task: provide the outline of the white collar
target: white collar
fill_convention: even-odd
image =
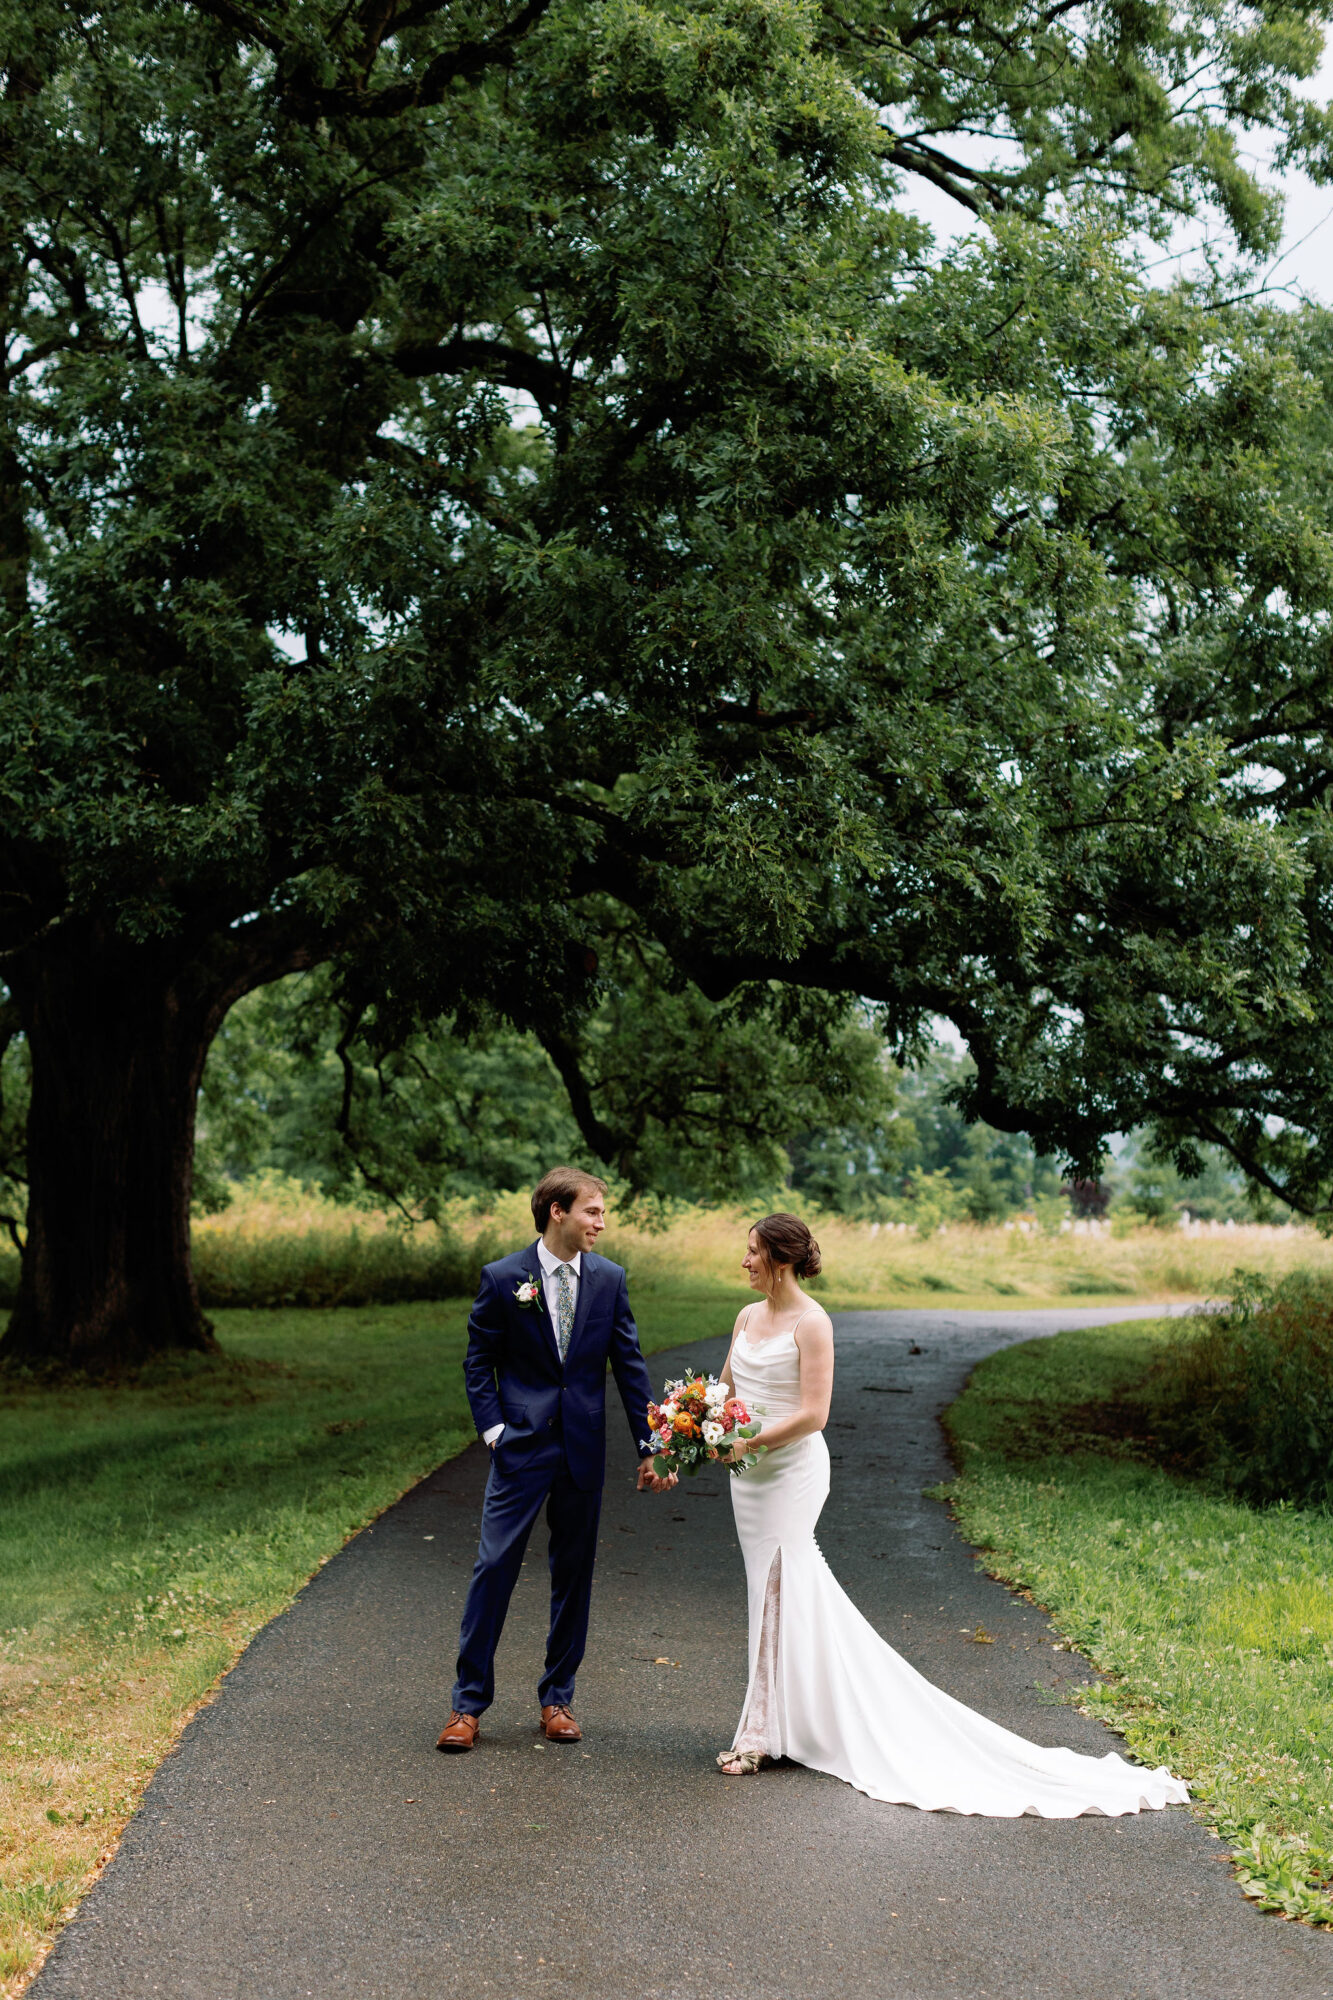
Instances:
[[[562,1263],[540,1237],[537,1241],[537,1253],[540,1266],[544,1273],[548,1275],[552,1274],[562,1267]],[[581,1252],[576,1252],[569,1260],[567,1265],[576,1279],[581,1275]]]

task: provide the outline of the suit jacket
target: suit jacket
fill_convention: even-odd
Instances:
[[[502,1422],[506,1428],[495,1449],[499,1470],[514,1474],[548,1456],[551,1446],[561,1441],[571,1477],[585,1491],[602,1486],[605,1471],[606,1373],[609,1362],[639,1453],[648,1434],[647,1405],[652,1392],[628,1298],[624,1269],[588,1251],[581,1255],[575,1319],[563,1367],[541,1284],[535,1241],[528,1249],[485,1266],[468,1325],[469,1340],[464,1370],[469,1403],[479,1434]],[[529,1278],[538,1281],[536,1302],[521,1306],[514,1293]]]

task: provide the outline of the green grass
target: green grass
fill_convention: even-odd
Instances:
[[[1112,1722],[1148,1764],[1166,1763],[1186,1778],[1219,1833],[1234,1846],[1243,1887],[1263,1907],[1329,1924],[1333,1918],[1333,1515],[1288,1507],[1252,1508],[1155,1464],[1148,1372],[1166,1342],[1182,1337],[1180,1322],[1140,1322],[1071,1332],[1008,1349],[983,1363],[946,1419],[961,1472],[947,1490],[964,1533],[982,1549],[986,1569],[1028,1592],[1109,1678],[1080,1690],[1080,1705]]]
[[[460,1377],[468,1300],[352,1309],[233,1312],[217,1315],[223,1362],[185,1363],[120,1387],[5,1388],[0,1399],[0,1630],[36,1639],[81,1630],[106,1634],[170,1620],[158,1603],[164,1593],[187,1594],[203,1608],[175,1618],[185,1637],[282,1591],[405,1487],[474,1436]],[[730,1328],[733,1302],[711,1286],[648,1295],[639,1308],[646,1351]]]
[[[0,1994],[19,1992],[110,1847],[149,1777],[187,1718],[258,1628],[284,1606],[321,1563],[419,1477],[474,1438],[461,1378],[468,1300],[355,1309],[236,1311],[216,1315],[223,1360],[170,1367],[120,1386],[0,1386]],[[729,1290],[710,1283],[667,1285],[645,1281],[636,1300],[645,1351],[729,1330],[736,1306]]]

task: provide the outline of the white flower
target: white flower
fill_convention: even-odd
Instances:
[[[708,1382],[704,1396],[709,1410],[720,1409],[725,1403],[729,1395],[724,1384],[714,1379]]]
[[[673,1422],[678,1413],[678,1406],[673,1402],[667,1402],[661,1406],[661,1413],[664,1420]]]
[[[715,1446],[721,1443],[726,1434],[722,1425],[716,1421],[706,1420],[702,1426],[702,1433],[705,1443],[710,1446]]]
[[[520,1305],[529,1306],[535,1303],[539,1294],[539,1290],[536,1280],[529,1277],[517,1287],[513,1295]]]

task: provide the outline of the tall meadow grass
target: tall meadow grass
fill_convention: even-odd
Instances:
[[[999,1307],[1072,1300],[1173,1299],[1225,1296],[1237,1264],[1276,1282],[1297,1268],[1333,1272],[1333,1246],[1307,1228],[1256,1225],[1197,1232],[1140,1227],[1124,1233],[1103,1229],[952,1224],[930,1234],[810,1213],[823,1252],[824,1274],[815,1287],[831,1309],[932,1303]],[[341,1208],[294,1183],[268,1176],[244,1184],[229,1208],[194,1225],[195,1265],[204,1302],[213,1307],[355,1306],[466,1295],[474,1289],[482,1263],[530,1243],[535,1234],[526,1194],[505,1195],[484,1210],[460,1201],[438,1223],[407,1227],[388,1214]],[[661,1225],[614,1210],[600,1250],[627,1268],[638,1295],[693,1285],[734,1290],[738,1302],[750,1294],[740,1263],[752,1212],[683,1207]]]

